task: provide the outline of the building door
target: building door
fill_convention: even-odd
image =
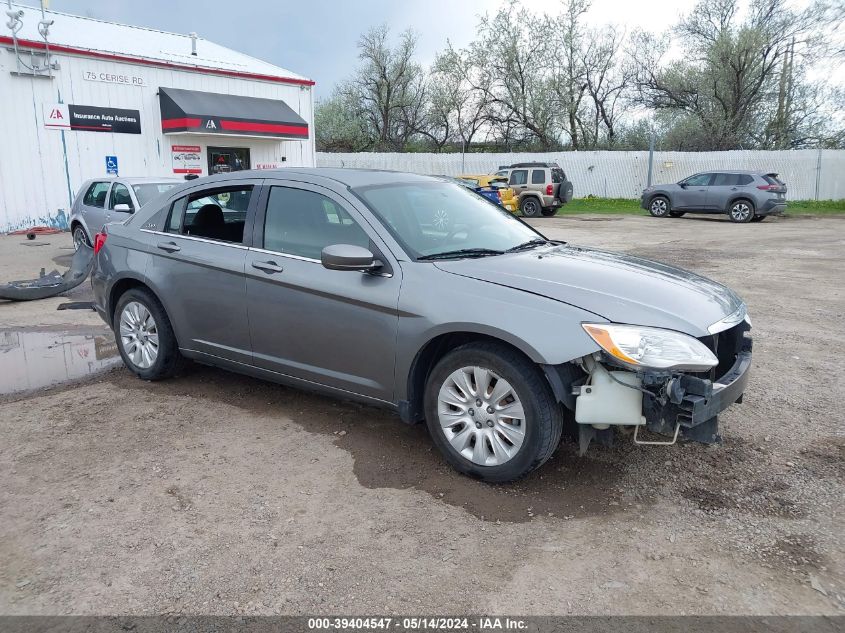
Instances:
[[[208,165],[208,174],[212,175],[250,169],[251,167],[249,148],[223,147],[207,147]]]

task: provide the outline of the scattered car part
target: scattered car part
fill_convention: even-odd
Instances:
[[[46,274],[42,274],[38,279],[15,281],[0,285],[0,298],[15,301],[22,301],[35,300],[58,295],[79,285],[86,279],[91,269],[94,258],[94,251],[86,245],[76,250],[71,260],[71,266],[65,273],[61,274],[55,270]]]

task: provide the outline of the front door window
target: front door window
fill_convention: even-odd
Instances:
[[[207,152],[209,167],[209,174],[212,175],[222,173],[227,173],[236,171],[247,170],[251,168],[250,155],[250,148],[219,147],[208,147]]]

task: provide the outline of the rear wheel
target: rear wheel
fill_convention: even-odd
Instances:
[[[78,250],[81,245],[91,246],[87,234],[85,230],[81,224],[77,224],[72,231],[72,235],[74,250]]]
[[[728,211],[728,214],[731,220],[736,223],[746,223],[751,221],[755,216],[753,206],[751,202],[744,200],[738,200],[731,204]]]
[[[661,196],[655,196],[649,204],[649,213],[655,217],[666,217],[670,212],[670,206],[668,198]]]
[[[503,482],[517,479],[544,463],[553,453],[559,443],[563,426],[563,413],[548,384],[536,365],[515,350],[497,343],[474,343],[458,347],[439,361],[428,378],[425,393],[425,414],[428,428],[434,442],[450,464],[460,472],[491,482]]]
[[[551,217],[557,214],[558,208],[543,208],[541,214],[542,212],[542,216],[547,217]]]
[[[113,326],[118,349],[127,368],[144,380],[157,380],[169,377],[177,373],[184,363],[171,325],[162,305],[152,293],[142,288],[133,288],[124,293],[118,301],[113,318]]]
[[[520,204],[520,208],[521,212],[524,217],[536,217],[541,216],[542,208],[537,198],[530,196],[523,199]]]

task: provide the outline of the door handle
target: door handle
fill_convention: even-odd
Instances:
[[[735,191],[739,190],[737,188],[737,187],[731,187],[733,188],[730,190]]]
[[[283,267],[276,264],[275,262],[271,261],[261,262],[255,261],[252,262],[252,266],[257,269],[261,270],[270,274],[283,272]]]
[[[157,244],[157,248],[158,248],[167,252],[173,252],[180,251],[182,248],[175,243],[171,241],[172,242],[161,242]]]

